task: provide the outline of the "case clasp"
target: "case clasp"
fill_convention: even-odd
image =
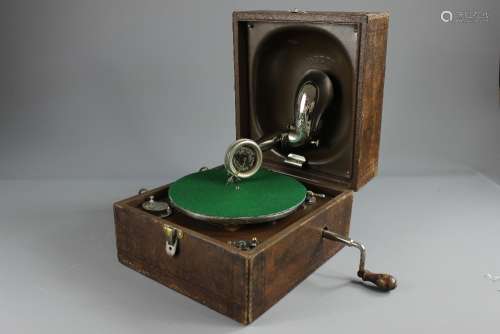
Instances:
[[[168,255],[172,257],[176,254],[177,248],[179,241],[179,239],[182,239],[183,235],[183,234],[182,230],[175,228],[165,224],[163,228],[166,238],[165,250],[167,254]]]

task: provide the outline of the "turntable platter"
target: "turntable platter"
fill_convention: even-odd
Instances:
[[[279,219],[289,214],[299,207],[305,200],[307,189],[302,184],[291,177],[265,169],[260,169],[253,177],[234,183],[227,183],[228,176],[226,170],[222,167],[198,172],[186,176],[173,183],[169,189],[169,199],[173,207],[187,215],[196,219],[218,223],[225,225],[264,222]]]

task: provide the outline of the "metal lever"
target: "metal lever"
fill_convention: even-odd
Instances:
[[[383,273],[373,273],[365,269],[366,251],[366,247],[362,243],[353,240],[349,238],[328,230],[323,228],[322,236],[327,239],[340,242],[348,246],[357,248],[360,252],[360,259],[359,266],[357,274],[363,281],[367,281],[371,282],[377,286],[380,290],[385,291],[389,291],[395,289],[397,285],[397,281],[392,275]]]
[[[325,194],[319,193],[314,193],[314,192],[309,190],[309,191],[306,192],[306,195],[305,204],[310,205],[316,203],[316,198],[325,198],[326,196]]]

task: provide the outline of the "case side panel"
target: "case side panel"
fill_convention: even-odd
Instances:
[[[118,258],[121,263],[142,274],[235,320],[244,324],[248,323],[248,260],[238,254],[229,252],[216,244],[205,241],[202,236],[183,231],[183,237],[178,242],[177,254],[171,257],[165,251],[166,239],[163,229],[163,224],[169,224],[169,220],[156,218],[123,205],[114,205],[116,238]]]
[[[384,13],[379,13],[367,16],[367,22],[363,40],[362,53],[360,63],[363,67],[360,77],[362,89],[360,91],[361,95],[361,112],[358,116],[358,121],[356,133],[356,146],[358,149],[354,159],[357,166],[353,184],[355,191],[365,184],[377,174],[378,170],[378,165],[382,112],[387,40],[388,24],[388,14]]]
[[[282,298],[290,291],[342,248],[343,244],[322,239],[322,231],[324,227],[341,234],[347,236],[349,231],[352,203],[352,192],[346,192],[341,199],[322,209],[315,215],[297,223],[297,228],[291,231],[283,238],[271,244],[253,258],[250,265],[250,279],[249,322],[254,320]]]
[[[236,138],[247,138],[250,136],[249,117],[249,95],[248,64],[247,37],[246,29],[244,27],[245,22],[241,21],[238,12],[233,12],[233,46],[234,68],[234,82],[235,104],[236,116],[235,120],[236,124]]]

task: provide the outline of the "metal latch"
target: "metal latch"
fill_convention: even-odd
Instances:
[[[175,228],[165,224],[164,226],[163,224],[163,229],[166,237],[166,241],[165,248],[167,255],[171,256],[173,257],[176,253],[177,248],[179,240],[183,238],[183,234],[182,230]]]

